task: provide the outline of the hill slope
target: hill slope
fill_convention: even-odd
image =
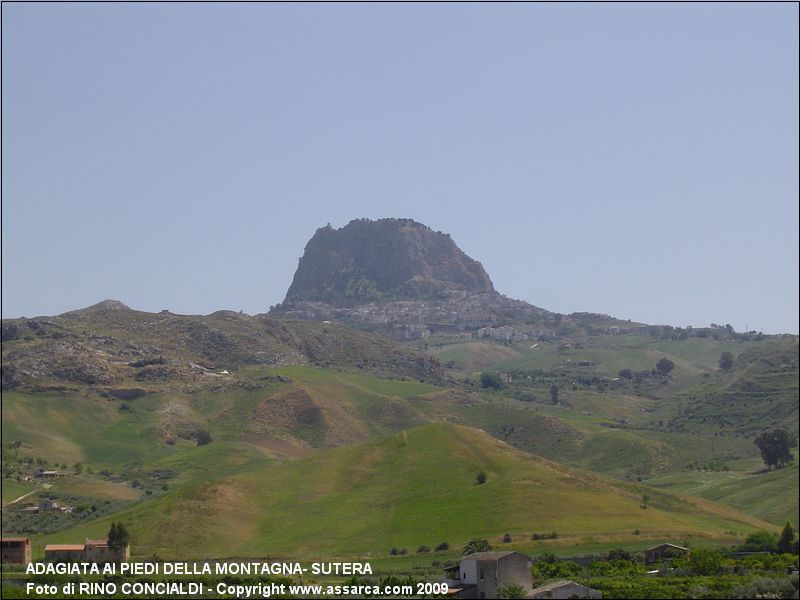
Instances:
[[[207,316],[153,313],[131,310],[118,303],[109,308],[106,300],[98,305],[58,316],[3,320],[3,389],[27,389],[35,391],[45,387],[115,386],[125,383],[140,385],[212,379],[248,365],[273,367],[306,364],[364,370],[382,375],[439,381],[442,373],[437,361],[422,353],[398,344],[387,338],[324,323],[276,321],[263,315],[252,316],[228,311],[219,311]]]
[[[157,553],[163,556],[200,557],[274,555],[304,557],[337,554],[387,554],[390,547],[432,546],[444,540],[457,545],[475,536],[496,539],[505,532],[530,537],[530,532],[555,530],[563,536],[641,531],[643,536],[699,535],[723,538],[731,531],[744,532],[766,526],[763,522],[717,505],[630,484],[624,484],[560,466],[516,450],[476,429],[442,424],[430,424],[370,442],[318,452],[309,457],[243,473],[230,479],[170,494],[113,517],[129,524],[135,554]],[[108,518],[92,524],[36,540],[46,542],[98,535],[108,528]],[[487,473],[487,482],[481,486],[475,483],[478,470]],[[641,507],[643,493],[650,495],[647,509]]]

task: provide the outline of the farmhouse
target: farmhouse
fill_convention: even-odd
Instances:
[[[515,583],[523,587],[527,592],[532,586],[531,558],[521,553],[512,551],[499,552],[495,551],[470,554],[462,558],[458,564],[444,569],[445,582],[449,585],[451,594],[458,598],[482,599],[498,597],[497,590],[504,585],[511,583]]]
[[[690,551],[688,548],[669,543],[665,543],[645,550],[645,563],[650,564],[662,560],[688,555]]]
[[[130,554],[130,550],[128,545],[120,555],[116,556],[109,546],[107,540],[103,539],[95,539],[97,540],[86,539],[84,544],[59,544],[47,545],[45,548],[45,562],[84,562],[101,564],[119,561],[128,561]]]
[[[39,512],[65,512],[67,513],[72,512],[72,507],[61,504],[55,500],[51,498],[45,498],[40,501],[38,506]]]
[[[62,475],[61,473],[55,470],[47,470],[43,468],[39,468],[36,473],[38,477],[61,477]]]
[[[602,592],[571,581],[562,580],[541,586],[534,589],[527,598],[548,599],[567,599],[574,598],[597,599],[602,598]]]
[[[84,550],[85,546],[82,544],[50,544],[45,547],[45,561],[54,563],[69,562],[84,562]]]
[[[86,562],[103,563],[115,562],[116,560],[127,561],[129,558],[130,550],[129,546],[126,546],[121,556],[116,556],[110,548],[106,539],[86,539],[85,544],[85,558]]]
[[[1,559],[3,563],[28,564],[31,559],[31,547],[30,540],[26,537],[2,537],[0,540],[0,546],[2,554]]]
[[[684,547],[668,543],[665,543],[645,550],[645,563],[650,564],[661,560],[668,559],[686,555],[689,553],[689,549]]]

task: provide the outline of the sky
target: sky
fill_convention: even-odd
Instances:
[[[798,6],[794,4],[344,4],[75,4],[2,4],[2,317],[55,315],[113,297],[139,310],[205,314],[221,309],[259,313],[283,299],[307,240],[327,222],[337,228],[356,218],[405,217],[448,233],[467,254],[483,263],[499,292],[557,312],[592,311],[641,322],[704,326],[713,322],[772,333],[798,333]]]

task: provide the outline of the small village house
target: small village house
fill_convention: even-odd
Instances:
[[[86,539],[84,544],[54,544],[45,546],[45,562],[85,562],[102,564],[129,560],[131,547],[127,546],[119,557],[109,547],[107,539]]]
[[[602,598],[602,593],[598,590],[570,581],[564,580],[553,582],[536,588],[526,597],[530,598],[543,599],[569,599],[573,598],[584,599],[597,599]]]
[[[63,475],[56,470],[47,470],[43,468],[39,468],[36,473],[37,476],[42,477],[60,477]]]
[[[116,556],[109,546],[107,539],[86,539],[85,544],[85,559],[87,562],[100,563],[107,563],[119,561],[128,561],[131,547],[127,546],[120,557]]]
[[[31,545],[30,540],[26,537],[18,536],[0,537],[0,546],[2,550],[2,563],[27,564],[31,561]]]
[[[650,564],[662,560],[674,558],[688,555],[690,551],[688,548],[669,543],[665,543],[645,550],[645,563]]]
[[[84,562],[84,544],[50,544],[45,547],[45,562],[55,563]]]
[[[458,598],[481,599],[488,598],[497,598],[497,590],[506,584],[513,583],[521,586],[527,591],[531,589],[532,584],[531,561],[530,557],[521,553],[512,551],[493,551],[470,554],[462,558],[458,564],[444,569],[444,578],[450,589],[449,594],[453,595]]]

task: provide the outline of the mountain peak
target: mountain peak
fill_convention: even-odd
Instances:
[[[87,307],[69,312],[94,313],[124,310],[131,310],[130,307],[120,301],[112,299],[106,299]]]
[[[384,218],[379,220],[357,219],[338,229],[327,225],[318,229],[307,244],[285,301],[320,301],[335,306],[345,307],[386,300],[439,298],[453,292],[481,293],[494,292],[492,282],[480,263],[467,256],[447,234],[433,230],[427,226],[408,218]]]

